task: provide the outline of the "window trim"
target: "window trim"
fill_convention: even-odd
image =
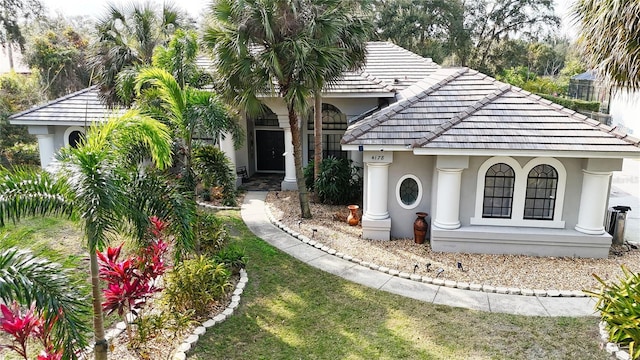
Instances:
[[[565,228],[565,222],[562,218],[566,183],[566,170],[563,164],[558,160],[554,158],[543,157],[533,158],[523,166],[513,158],[500,156],[490,158],[483,163],[480,167],[477,174],[476,202],[475,207],[475,214],[470,220],[470,224],[475,225],[510,226],[548,228]],[[556,192],[556,198],[554,210],[554,216],[552,220],[528,220],[524,219],[524,208],[526,193],[528,175],[532,168],[544,164],[554,167],[558,174],[558,182]],[[484,189],[485,175],[489,168],[498,163],[504,163],[512,167],[515,173],[515,179],[511,219],[487,218],[482,217],[483,211],[482,207],[484,198]]]
[[[413,174],[404,174],[398,181],[396,185],[396,189],[395,193],[398,204],[404,209],[410,210],[417,208],[420,204],[422,200],[423,193],[423,189],[422,184],[419,178]],[[400,189],[402,182],[409,178],[413,179],[417,183],[418,187],[418,192],[416,200],[413,204],[408,205],[404,204],[400,196]]]
[[[86,133],[85,128],[77,126],[70,126],[65,130],[63,138],[64,142],[64,146],[66,147],[70,146],[69,140],[69,136],[70,136],[72,132],[77,131],[81,133],[82,135],[86,137]]]
[[[503,163],[496,163],[488,168],[484,175],[485,179],[484,180],[485,187],[483,189],[483,204],[482,217],[485,218],[510,219],[513,217],[513,202],[515,186],[515,171],[510,165]],[[486,181],[490,169],[497,165],[504,165],[509,167],[514,176],[491,176],[495,179],[499,178],[506,179],[508,178],[513,180],[511,186],[507,188],[511,191],[511,196],[506,197],[505,195],[499,197],[495,196],[495,194],[489,197],[493,200],[496,199],[509,199],[509,212],[508,216],[496,215],[487,216],[485,213],[485,209],[484,202],[487,198],[487,192]],[[502,185],[503,192],[506,188]],[[492,188],[494,191],[496,188],[494,185]],[[499,209],[504,209],[503,205]],[[492,205],[491,210],[495,209]]]

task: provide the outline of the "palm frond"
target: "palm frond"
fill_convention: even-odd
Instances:
[[[55,178],[48,173],[37,169],[17,167],[10,171],[0,167],[0,227],[4,226],[7,220],[17,221],[26,216],[65,215],[70,216],[73,209],[73,198],[66,183],[60,179]]]
[[[90,331],[81,319],[88,316],[87,301],[80,294],[77,287],[71,283],[66,270],[62,270],[60,265],[33,256],[29,253],[15,249],[9,249],[0,253],[0,299],[6,304],[16,301],[26,306],[35,303],[36,308],[43,310],[46,322],[53,325],[52,331],[53,339],[57,348],[63,350],[63,359],[77,359],[77,352],[87,346],[86,334]]]

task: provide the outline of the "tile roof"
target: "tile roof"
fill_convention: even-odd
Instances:
[[[365,65],[358,71],[347,72],[333,83],[327,85],[325,90],[326,94],[345,94],[388,93],[390,97],[396,91],[402,90],[412,85],[437,70],[440,67],[429,58],[425,58],[389,42],[367,42],[367,55]],[[205,56],[200,56],[195,63],[202,68],[210,71],[214,70],[214,61]]]
[[[459,69],[443,68],[403,91],[403,99],[376,113],[350,126],[342,139],[342,144],[367,145],[391,145],[429,149],[464,149],[579,151],[588,152],[640,152],[640,141],[612,128],[518,88],[500,82],[476,71],[465,68]]]
[[[55,124],[66,125],[90,123],[95,120],[103,120],[115,114],[122,114],[126,111],[123,109],[109,109],[102,103],[99,97],[99,89],[95,85],[46,103],[13,115],[9,118],[12,124],[25,125],[53,125]]]

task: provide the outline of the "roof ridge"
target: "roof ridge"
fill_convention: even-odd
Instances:
[[[458,69],[450,75],[425,89],[417,94],[395,103],[377,113],[378,118],[371,118],[361,124],[351,133],[349,135],[345,135],[342,143],[346,144],[354,140],[358,137],[368,132],[372,129],[387,121],[393,115],[401,111],[414,104],[418,101],[437,90],[448,83],[469,71],[469,69],[465,67]],[[425,77],[425,79],[430,77],[436,74],[437,72]]]
[[[20,116],[22,116],[41,109],[68,99],[82,94],[90,91],[97,88],[99,85],[93,85],[86,88],[77,91],[67,95],[60,97],[45,103],[32,107],[28,109],[12,115],[8,119],[10,120]]]
[[[392,42],[386,41],[382,41],[385,43],[389,44],[393,47],[401,50],[408,53],[412,56],[429,63],[436,65],[436,67],[441,68],[440,64],[435,63],[431,57],[424,57],[408,49],[402,47]]]
[[[391,85],[383,81],[370,73],[363,70],[364,71],[361,71],[359,75],[364,78],[364,79],[372,82],[377,85],[380,85],[386,90],[393,92],[397,91],[397,89]]]
[[[582,114],[546,99],[545,99],[540,96],[520,88],[513,86],[512,91],[522,94],[526,97],[542,105],[565,114],[571,118],[591,126],[603,132],[610,134],[623,141],[635,146],[640,147],[640,138],[637,138],[623,131],[617,126],[609,126]]]
[[[500,84],[498,88],[457,114],[452,118],[437,126],[434,131],[430,131],[428,135],[414,142],[412,147],[421,147],[444,133],[470,116],[508,91],[511,90],[512,86],[507,84],[502,83],[488,76],[487,77]]]

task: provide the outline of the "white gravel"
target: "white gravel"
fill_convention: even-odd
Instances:
[[[640,271],[640,250],[617,249],[611,252],[607,259],[590,259],[559,257],[537,257],[517,255],[499,255],[432,252],[428,243],[421,245],[415,244],[413,239],[395,239],[388,241],[362,240],[361,235],[362,231],[360,225],[352,227],[345,222],[349,211],[345,206],[331,206],[311,203],[312,219],[301,219],[297,192],[269,192],[266,203],[274,217],[286,225],[292,230],[337,251],[372,264],[408,273],[435,278],[437,269],[444,269],[439,278],[447,280],[509,288],[575,290],[598,289],[600,284],[592,277],[594,273],[606,281],[616,280],[622,274],[620,267],[623,263],[634,272]],[[458,261],[462,264],[464,271],[457,268]]]

